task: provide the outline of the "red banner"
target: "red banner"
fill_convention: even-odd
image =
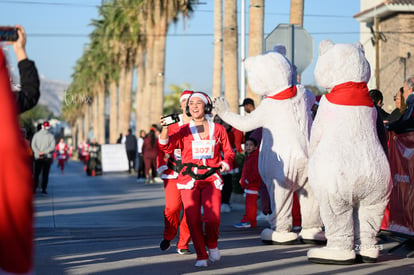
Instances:
[[[414,132],[399,134],[398,135],[393,132],[390,133],[389,148],[389,157],[393,183],[393,188],[390,196],[389,211],[389,218],[387,230],[410,235],[414,235]]]

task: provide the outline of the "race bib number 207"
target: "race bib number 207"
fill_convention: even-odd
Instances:
[[[214,146],[215,142],[211,140],[201,140],[199,141],[192,141],[192,151],[193,159],[209,159],[214,158]]]

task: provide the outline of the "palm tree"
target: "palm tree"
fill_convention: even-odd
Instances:
[[[166,1],[164,0],[159,2],[159,10],[156,4],[156,8],[154,11],[154,18],[157,23],[154,41],[153,77],[155,85],[153,86],[154,90],[152,99],[151,114],[150,118],[152,123],[158,122],[159,118],[163,113],[164,84],[165,80],[164,76],[165,68],[166,44],[166,40],[169,24],[178,21],[178,15],[182,14],[184,18],[192,12],[192,2],[188,0],[172,0]]]
[[[230,111],[238,113],[239,109],[239,103],[238,96],[239,92],[238,69],[238,37],[237,14],[237,0],[225,0],[224,3],[224,15],[223,38],[223,64],[224,72],[225,94],[230,106]]]
[[[290,15],[290,24],[295,24],[300,26],[303,27],[304,7],[304,0],[291,0]],[[301,76],[298,73],[297,78],[298,83],[300,83]]]
[[[223,0],[215,0],[214,3],[214,46],[213,69],[213,77],[212,94],[213,98],[221,96],[222,84],[222,75],[223,69],[222,65],[223,59],[223,54],[222,50],[223,42],[222,34],[223,30],[223,25],[222,21],[223,17],[222,15],[223,7]]]
[[[249,41],[248,56],[255,56],[263,52],[264,36],[264,4],[265,6],[264,0],[250,0],[249,17]],[[247,97],[252,98],[256,104],[259,104],[261,100],[261,96],[258,95],[252,92],[248,86],[247,88]]]
[[[300,26],[303,27],[304,6],[304,0],[291,0],[290,13],[290,24],[295,24]]]
[[[140,6],[139,20],[142,21],[141,30],[145,30],[145,38],[140,40],[145,46],[142,50],[138,47],[138,55],[137,60],[141,65],[145,67],[145,71],[140,70],[140,67],[137,68],[138,79],[141,79],[141,85],[137,91],[137,123],[141,129],[146,129],[153,123],[157,123],[162,112],[164,89],[165,55],[166,49],[166,37],[169,25],[171,21],[176,22],[179,13],[187,16],[192,10],[191,6],[192,2],[188,0],[145,0]]]
[[[110,115],[109,116],[109,143],[115,143],[119,132],[118,126],[119,122],[118,109],[118,93],[119,71],[119,66],[117,66],[119,59],[119,44],[116,40],[117,30],[118,29],[114,22],[119,15],[114,3],[110,3],[100,7],[99,12],[102,19],[93,21],[92,25],[96,28],[102,29],[100,41],[102,50],[101,54],[105,56],[107,64],[106,65],[106,69],[105,86],[107,86],[109,91]]]
[[[191,4],[198,1],[184,0],[155,0],[117,0],[108,2],[101,7],[99,12],[102,18],[99,22],[95,22],[96,34],[92,38],[92,47],[80,59],[71,84],[73,93],[83,91],[88,95],[94,96],[95,104],[95,113],[90,112],[90,106],[78,106],[77,110],[82,109],[83,123],[85,128],[82,132],[87,133],[90,124],[95,126],[100,136],[104,136],[102,119],[104,118],[103,109],[106,89],[110,94],[110,142],[114,142],[120,131],[124,131],[129,127],[131,104],[132,71],[135,65],[137,69],[138,83],[136,96],[137,104],[137,126],[146,127],[150,125],[155,116],[157,121],[162,112],[166,35],[169,23],[177,20],[177,15],[182,12],[186,17],[191,10]],[[74,111],[68,107],[66,112]],[[157,79],[156,75],[163,76]],[[91,119],[95,119],[93,125]]]
[[[170,84],[169,89],[172,93],[165,95],[164,99],[163,110],[163,114],[181,113],[182,112],[180,108],[180,98],[182,91],[190,89],[190,85],[188,84],[184,84],[181,86],[175,85],[171,85]]]

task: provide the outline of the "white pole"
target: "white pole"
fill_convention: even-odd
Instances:
[[[240,49],[241,53],[240,54],[240,59],[241,63],[240,68],[240,85],[239,102],[241,103],[244,99],[246,97],[245,76],[244,60],[245,58],[245,29],[246,25],[245,18],[245,1],[247,0],[241,0],[241,20]],[[244,109],[242,106],[241,110],[241,114],[244,114]]]

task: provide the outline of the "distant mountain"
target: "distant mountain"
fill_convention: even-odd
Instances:
[[[68,84],[58,81],[49,80],[41,76],[40,81],[40,89],[41,95],[39,100],[39,104],[48,106],[48,107],[56,116],[60,116],[61,112],[62,102],[64,102],[65,93],[68,86]]]

